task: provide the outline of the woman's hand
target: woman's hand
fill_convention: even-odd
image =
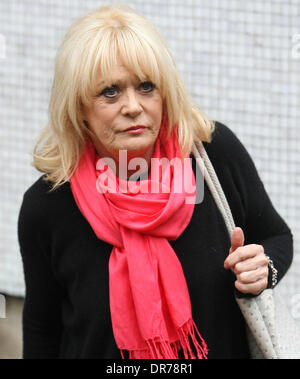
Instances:
[[[237,290],[243,293],[249,293],[255,295],[257,295],[267,288],[268,280],[268,259],[265,255],[263,246],[254,244],[246,245],[244,247],[244,234],[242,229],[237,227],[233,232],[231,242],[231,247],[229,251],[229,254],[224,263],[224,268],[232,270],[236,276],[235,286]]]

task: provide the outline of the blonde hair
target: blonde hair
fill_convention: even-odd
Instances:
[[[120,58],[123,65],[133,72],[142,80],[151,80],[159,89],[164,100],[165,109],[169,122],[169,133],[176,124],[179,141],[183,155],[190,153],[194,139],[210,142],[215,123],[205,115],[190,98],[179,75],[174,61],[170,52],[158,31],[152,23],[127,6],[110,6],[97,9],[75,22],[68,31],[57,53],[54,78],[49,106],[49,121],[39,137],[33,151],[33,167],[46,174],[45,179],[54,183],[52,190],[68,181],[76,169],[78,164],[87,138],[92,134],[83,122],[81,114],[82,107],[89,104],[97,91],[96,85],[99,81],[99,73],[102,81],[111,84],[110,69]]]

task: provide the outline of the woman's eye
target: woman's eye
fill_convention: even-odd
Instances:
[[[152,82],[148,81],[146,82],[144,82],[140,84],[140,88],[143,92],[147,93],[153,91],[155,89],[155,85]]]
[[[99,94],[108,98],[112,98],[116,97],[118,93],[118,89],[117,86],[110,86],[112,87],[108,87],[103,90],[103,91]]]

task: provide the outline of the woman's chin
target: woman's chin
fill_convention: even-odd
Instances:
[[[147,138],[140,136],[136,137],[135,135],[135,138],[128,142],[121,145],[120,146],[118,150],[126,150],[129,156],[130,155],[139,156],[143,157],[148,151],[153,150],[154,144],[155,144],[155,140]]]

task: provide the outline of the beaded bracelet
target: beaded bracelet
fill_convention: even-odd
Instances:
[[[271,260],[269,256],[266,256],[268,260],[268,265],[272,273],[272,288],[274,288],[276,286],[277,282],[277,277],[278,271],[275,269],[273,261]]]

